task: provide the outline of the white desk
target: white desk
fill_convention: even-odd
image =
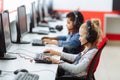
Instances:
[[[49,21],[49,25],[53,27],[54,29],[56,25],[63,25],[63,30],[61,31],[56,31],[56,33],[50,33],[47,35],[33,34],[26,34],[23,38],[24,41],[32,41],[34,39],[40,39],[45,36],[50,37],[59,36],[63,35],[67,35],[68,34],[68,30],[66,24],[67,20],[66,22],[66,19],[61,20],[63,21],[50,22]],[[34,31],[43,30],[49,31],[48,30],[48,28],[44,27],[36,27],[35,26]]]
[[[31,63],[30,61],[20,57],[18,54],[11,54],[18,57],[16,58],[18,59],[12,60],[0,60],[0,69],[1,71],[2,69],[3,73],[0,77],[0,80],[10,80],[10,79],[12,80],[13,79],[15,75],[14,76],[13,71],[17,70],[18,69],[27,69],[29,72],[39,74],[40,78],[40,80],[55,80],[56,73],[58,66],[57,64],[42,64],[33,62]],[[8,50],[8,52],[18,53],[22,53],[23,54],[19,54],[23,57],[29,57],[27,56],[35,57],[35,54],[40,53],[41,53],[46,49],[54,49],[59,51],[63,51],[61,50],[64,48],[53,45],[49,45],[49,44],[45,46],[32,46],[32,44],[11,44],[11,46]],[[40,39],[44,36],[46,36],[46,35],[31,34],[27,34],[24,38],[23,36],[23,40],[29,41],[33,39]],[[52,36],[50,35],[54,36],[58,34],[56,33],[51,33],[48,35],[47,36]],[[57,56],[53,56],[57,59],[59,59],[61,58]],[[7,71],[9,72],[5,72],[3,71]],[[4,75],[5,74],[7,75]]]
[[[11,54],[17,57],[17,59],[13,60],[0,60],[0,70],[7,71],[9,72],[6,72],[8,74],[3,76],[4,77],[0,76],[0,80],[10,80],[11,77],[11,80],[14,76],[13,71],[17,70],[18,69],[27,69],[29,72],[39,74],[40,78],[40,80],[42,79],[43,80],[55,80],[56,73],[58,66],[57,64],[49,64],[35,63],[34,61],[32,62],[31,63],[29,59],[26,59],[21,57],[32,58],[25,55],[33,56],[37,53],[39,53],[44,52],[42,51],[48,48],[54,49],[60,51],[62,51],[62,47],[58,47],[53,45],[47,45],[43,47],[35,46],[31,46],[31,44],[24,45],[22,44],[23,45],[19,44],[13,44],[11,48],[10,46],[9,52],[13,52],[18,54]],[[61,58],[57,56],[53,56],[54,58],[59,59]],[[18,53],[23,53],[19,55],[21,56],[19,56]],[[12,72],[10,74],[9,70],[10,71]]]
[[[27,69],[29,72],[39,74],[40,78],[40,80],[55,80],[57,70],[58,66],[57,64],[42,64],[33,62],[31,63],[30,61],[23,58],[22,57],[26,57],[30,56],[35,57],[35,54],[43,52],[46,49],[52,49],[60,51],[62,51],[62,49],[64,48],[53,45],[49,45],[49,44],[45,46],[32,46],[32,44],[11,44],[11,46],[8,50],[8,52],[12,52],[17,54],[11,54],[18,57],[16,58],[18,59],[12,60],[0,60],[0,70],[5,71],[9,71],[5,73],[7,73],[7,75],[1,76],[0,75],[0,80],[11,80],[9,79],[13,80],[11,79],[14,78],[15,74],[14,76],[13,71],[17,70],[18,69]],[[60,59],[60,57],[56,56],[52,56],[56,58],[56,59]],[[38,35],[39,36],[35,35],[31,35],[37,37],[42,37]],[[19,56],[18,53],[23,53],[19,55],[23,56],[21,57]],[[10,71],[12,72],[9,72]]]
[[[14,76],[13,71],[17,70],[18,69],[26,69],[31,73],[35,73],[39,75],[40,76],[39,80],[55,80],[57,70],[58,66],[57,64],[44,64],[36,63],[33,61],[34,62],[30,62],[30,60],[23,58],[21,57],[26,57],[31,56],[30,58],[35,56],[35,54],[43,52],[46,49],[53,49],[58,51],[62,51],[62,49],[64,48],[53,45],[39,46],[33,46],[30,44],[10,44],[12,45],[8,50],[8,52],[12,52],[17,54],[13,54],[11,54],[17,57],[17,59],[13,60],[0,60],[0,70],[4,71],[3,72],[1,76],[0,74],[0,80],[11,80],[13,79],[15,75]],[[28,34],[26,38],[25,36],[25,39],[29,40],[29,41],[33,39],[41,39],[41,37],[46,36],[54,36],[63,35],[67,34],[67,28],[64,24],[65,23],[66,23],[66,21],[63,21],[59,22],[59,24],[63,24],[63,25],[64,26],[62,31],[55,33],[51,33],[48,35],[42,35],[32,34]],[[53,56],[54,58],[59,59],[61,58],[57,56]],[[22,54],[18,55],[20,53]],[[7,72],[4,72],[5,71]]]
[[[1,70],[6,71],[12,71],[11,73],[7,72],[8,75],[4,75],[3,77],[0,77],[0,80],[2,79],[5,80],[13,80],[11,79],[13,77],[14,79],[13,71],[14,71],[18,69],[26,69],[31,73],[35,73],[39,75],[40,77],[41,78],[38,80],[42,80],[40,79],[44,80],[50,80],[48,79],[54,80],[55,78],[58,65],[52,64],[47,65],[49,64],[41,64],[32,62],[32,63],[28,61],[30,60],[25,60],[25,59],[18,56],[16,60],[6,61],[8,60],[4,61],[1,61],[0,59],[0,65],[1,63],[0,68]],[[50,75],[48,76],[46,78],[46,75]],[[11,78],[7,78],[10,77],[11,77]]]

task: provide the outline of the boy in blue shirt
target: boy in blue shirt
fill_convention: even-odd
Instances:
[[[42,38],[43,42],[45,42],[49,44],[52,44],[57,45],[61,47],[68,47],[71,48],[67,51],[71,50],[73,54],[74,52],[74,54],[80,52],[81,41],[80,43],[79,39],[79,35],[78,31],[79,33],[79,28],[84,21],[84,18],[82,14],[80,13],[82,12],[76,11],[71,11],[73,12],[69,12],[66,17],[67,17],[67,23],[68,35],[67,36],[63,36],[51,37],[44,37]]]

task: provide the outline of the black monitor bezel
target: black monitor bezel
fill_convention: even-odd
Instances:
[[[35,9],[35,1],[31,3],[31,13],[30,13],[30,29],[29,30],[31,30],[29,32],[32,33],[32,30],[35,26],[37,26],[37,13],[36,13],[36,9]],[[36,15],[36,17],[34,16],[34,13]],[[35,13],[34,12],[35,12]]]
[[[2,21],[2,13],[0,13],[0,24],[1,22],[0,27],[0,39],[1,37],[0,41],[1,39],[0,44],[1,42],[0,47],[0,57],[4,57],[4,56],[6,52],[6,51],[5,38],[4,33]]]
[[[6,54],[7,52],[6,44],[5,39],[4,28],[3,30],[4,26],[3,23],[3,19],[2,18],[4,13],[9,12],[5,10],[5,12],[4,10],[1,14],[0,12],[0,21],[1,19],[0,24],[1,22],[0,29],[1,27],[0,31],[1,29],[0,34],[0,35],[2,42],[3,46],[2,44],[1,47],[2,49],[0,49],[1,50],[3,49],[3,50],[4,51],[0,51],[0,60],[13,60],[17,58],[18,57],[13,56],[9,54]],[[8,22],[9,24],[9,19]],[[0,42],[1,42],[1,41],[0,40]],[[10,44],[9,43],[9,45],[10,45]]]
[[[11,28],[10,23],[9,12],[10,11],[6,10],[2,13],[4,14],[5,12],[8,16],[7,15],[9,27],[10,35],[10,39],[12,43],[17,42],[17,41],[13,41],[12,38]],[[16,32],[17,34],[17,29]],[[17,36],[16,39],[17,40]]]
[[[42,6],[42,2],[41,4],[40,0],[38,0],[37,5],[37,10],[36,8],[37,16],[37,24],[45,19],[42,18],[44,18],[43,15]]]
[[[18,25],[18,28],[19,26],[21,36],[22,36],[20,26],[19,20],[20,22],[20,16],[21,18],[20,14],[24,12],[19,11],[21,9],[19,8],[24,8],[24,11],[25,18],[24,18],[26,22],[25,21],[26,26],[25,24],[26,28],[25,26],[26,30],[27,33],[27,18],[26,9],[25,5],[24,5],[17,7],[17,15],[18,19],[17,17],[18,21],[17,19],[18,23],[17,21]]]
[[[53,0],[49,0],[48,4],[49,3],[47,6],[48,10],[48,14],[52,15],[53,10],[54,12],[53,7]]]
[[[16,23],[17,35],[17,43],[21,43],[21,38],[28,32],[27,29],[27,18],[26,9],[25,5],[20,5],[22,6],[17,7],[17,16]],[[26,18],[25,16],[26,21],[25,19],[26,23],[25,21],[26,25],[26,32],[23,34],[21,34],[20,23],[19,22],[20,16],[18,15],[22,12],[19,12],[20,7],[21,8],[24,8],[25,12],[24,10],[25,14]]]

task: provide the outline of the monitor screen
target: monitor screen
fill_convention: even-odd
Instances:
[[[38,0],[37,5],[37,10],[36,8],[37,12],[37,23],[40,23],[38,22],[43,21],[43,17],[42,8],[42,0]]]
[[[29,32],[32,33],[32,28],[36,27],[37,25],[37,16],[35,6],[35,2],[32,2],[31,5],[31,11],[30,15],[31,13],[30,18],[30,23]]]
[[[0,39],[1,37],[0,42],[0,59],[5,60],[10,60],[15,59],[17,58],[11,55],[7,54],[6,55],[8,48],[9,48],[11,43],[10,38],[9,24],[9,20],[8,16],[9,18],[8,11],[4,11],[4,12],[0,14]]]
[[[20,33],[22,37],[27,31],[27,22],[26,9],[24,5],[23,5],[17,8],[17,15],[18,13],[17,18],[18,16],[17,20],[17,24],[20,29]]]
[[[0,57],[4,57],[4,55],[6,52],[5,41],[3,28],[2,21],[2,14],[0,12]]]
[[[47,0],[42,0],[43,2],[42,1],[43,6],[42,4],[43,9],[44,17],[48,17],[49,16],[48,11],[48,9]]]
[[[5,41],[6,45],[6,49],[8,49],[9,48],[11,43],[10,38],[10,31],[9,27],[10,25],[9,20],[9,16],[8,11],[4,11],[2,15],[2,22],[4,29],[3,27],[4,31]]]
[[[19,6],[17,9],[17,17],[16,22],[17,36],[17,43],[20,44],[28,44],[31,42],[22,40],[23,39],[23,35],[24,37],[27,32],[28,34],[27,25],[27,18],[26,9],[25,5],[21,5],[23,6]]]
[[[37,26],[37,21],[36,23],[37,16],[35,6],[35,2],[33,2],[32,5],[32,15],[31,15],[33,20],[34,26],[34,27]]]
[[[53,11],[53,0],[48,0],[48,5],[47,3],[48,7],[47,5],[48,11],[48,13],[51,15]]]
[[[43,1],[42,4],[43,2],[43,7],[44,15],[45,17],[49,17],[52,13],[53,9],[53,0],[41,0]]]
[[[31,8],[32,6],[31,15],[31,22],[34,24],[32,25],[33,27],[37,26],[37,21],[36,23],[37,17],[35,5],[35,2],[32,2]]]

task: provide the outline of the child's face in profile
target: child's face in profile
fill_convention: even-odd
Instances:
[[[79,35],[80,35],[79,39],[81,43],[81,45],[85,44],[87,42],[86,37],[86,35],[87,33],[85,28],[81,26],[79,30]]]
[[[72,30],[73,28],[73,22],[69,19],[71,18],[67,18],[67,26],[68,30]]]

